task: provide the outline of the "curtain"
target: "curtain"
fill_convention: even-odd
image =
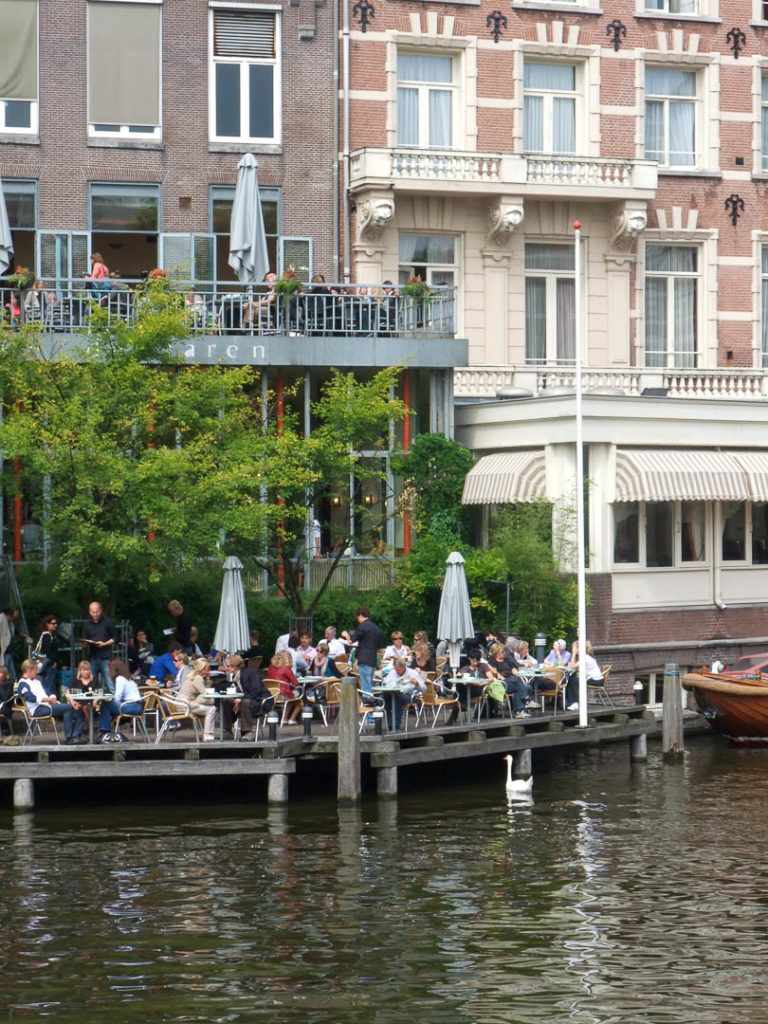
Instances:
[[[556,357],[559,362],[573,362],[575,358],[575,280],[566,278],[558,278],[556,282]]]
[[[669,102],[669,146],[668,163],[672,166],[692,166],[695,162],[695,109],[693,103],[685,103]]]
[[[452,93],[448,90],[439,90],[429,89],[429,147],[444,148],[450,148],[452,144]]]
[[[525,314],[526,318],[526,362],[543,363],[546,359],[546,280],[542,278],[527,278],[525,284],[526,306]]]
[[[399,262],[404,265],[429,264],[438,264],[451,265],[455,263],[455,236],[400,234],[399,239]]]
[[[678,367],[693,368],[696,363],[696,281],[691,279],[683,279],[677,278],[674,283],[674,332],[675,342],[674,365]]]
[[[38,70],[38,21],[37,0],[0,0],[0,98],[7,100],[21,100],[36,101],[38,96],[37,74]]]
[[[534,270],[557,271],[573,271],[575,267],[575,253],[574,246],[569,244],[525,243],[525,268]]]
[[[575,143],[575,99],[565,97],[553,97],[553,153],[574,153],[576,148]]]
[[[648,100],[646,104],[645,111],[645,157],[650,160],[662,161],[664,155],[663,132],[663,106],[661,102]]]
[[[761,112],[761,143],[762,165],[762,170],[768,170],[768,77],[763,77],[761,81],[761,99],[763,104]]]
[[[421,54],[398,53],[398,81],[437,83],[451,84],[453,80],[453,58],[449,56],[441,56]]]
[[[768,367],[768,247],[763,247],[762,252],[762,269],[763,279],[761,283],[762,295],[762,318],[761,322],[762,352],[762,361],[764,367]]]
[[[537,89],[562,92],[573,92],[575,88],[575,66],[553,63],[539,63],[526,61],[524,65],[524,88],[529,89]]]
[[[543,134],[543,98],[539,96],[524,96],[524,149],[528,152],[542,152],[544,147]]]
[[[155,126],[160,124],[160,42],[162,9],[160,5],[139,3],[92,3],[88,3],[88,98],[89,120],[94,123],[142,126]]]
[[[399,87],[397,91],[398,144],[404,146],[418,146],[418,93],[416,89]]]
[[[664,367],[666,363],[667,337],[667,280],[659,278],[646,278],[645,311],[646,324],[645,333],[646,367]]]
[[[637,502],[622,503],[613,504],[614,524],[614,552],[613,559],[615,563],[637,563],[639,559],[639,511]]]
[[[703,502],[681,502],[681,562],[699,562],[705,560],[705,508]]]

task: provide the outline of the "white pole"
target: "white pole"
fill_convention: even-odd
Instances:
[[[587,686],[585,657],[586,651],[586,604],[585,531],[583,452],[582,385],[581,314],[581,273],[580,222],[576,220],[573,225],[575,236],[575,300],[574,304],[575,326],[574,336],[575,344],[575,412],[576,466],[577,548],[578,632],[579,726],[586,727],[588,723]]]

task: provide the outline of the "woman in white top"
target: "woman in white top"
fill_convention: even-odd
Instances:
[[[404,658],[409,662],[413,652],[404,644],[403,635],[400,631],[396,631],[391,634],[391,644],[385,650],[383,658],[384,661],[391,661],[397,658]]]
[[[569,667],[569,676],[566,688],[565,697],[568,710],[574,711],[579,709],[579,663],[578,642],[574,642]],[[602,671],[594,657],[594,653],[591,642],[587,639],[584,660],[587,680],[601,681],[603,677]]]
[[[143,703],[140,692],[136,683],[131,677],[128,667],[121,659],[114,658],[109,661],[109,674],[115,685],[115,690],[112,699],[101,703],[99,726],[101,734],[100,742],[120,742],[121,738],[118,732],[113,736],[111,732],[112,720],[123,713],[130,714],[140,714],[143,709]]]

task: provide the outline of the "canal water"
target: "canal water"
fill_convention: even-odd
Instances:
[[[625,744],[535,762],[534,801],[508,805],[501,757],[463,767],[468,776],[445,775],[441,789],[410,775],[397,803],[364,802],[359,810],[340,810],[326,796],[308,795],[282,810],[242,802],[170,803],[143,793],[120,807],[84,798],[65,808],[49,802],[30,815],[0,814],[0,1020],[53,1020],[60,1024],[175,1022],[348,1022],[452,1024],[691,1022],[764,1022],[768,1017],[768,801],[765,797],[768,751],[738,750],[713,737],[693,740],[683,766],[665,766],[654,744],[646,765],[630,766]]]

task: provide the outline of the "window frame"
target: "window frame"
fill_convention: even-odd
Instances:
[[[701,168],[704,162],[702,96],[703,69],[695,65],[647,61],[644,70],[644,132],[642,154],[644,159],[656,162],[659,168],[689,173]],[[669,108],[672,103],[682,105],[690,105],[693,109],[693,160],[691,164],[669,163],[670,139]],[[662,93],[648,93],[648,71],[663,71],[675,71],[692,75],[694,82],[694,95],[689,97],[677,97]],[[662,103],[663,109],[663,118],[662,139],[663,151],[661,160],[656,160],[648,154],[648,102]]]
[[[560,278],[574,281],[574,293],[579,284],[575,272],[575,248],[572,240],[545,238],[534,238],[529,236],[525,239],[523,257],[524,296],[524,324],[525,364],[529,366],[569,366],[574,364],[576,359],[558,356],[559,342],[557,331],[557,283]],[[527,296],[528,292],[527,281],[534,279],[545,279],[545,353],[543,361],[529,355],[529,342],[527,328]],[[567,247],[571,248],[574,254],[574,269],[570,271],[566,270],[547,270],[527,267],[525,247],[530,244]],[[586,256],[582,251],[582,260]]]
[[[532,54],[523,56],[523,155],[574,156],[584,152],[585,109],[584,96],[584,66],[582,61],[547,60]],[[571,67],[574,73],[574,87],[572,91],[547,90],[542,87],[526,88],[525,83],[525,66],[535,64]],[[553,133],[554,118],[553,111],[555,98],[567,97],[572,99],[574,112],[573,125],[574,149],[570,151],[555,151]],[[542,97],[542,130],[543,146],[541,150],[529,149],[525,143],[528,121],[526,114],[526,99],[531,96]]]
[[[611,505],[613,549],[611,555],[612,572],[635,571],[639,572],[700,571],[704,568],[711,568],[719,559],[713,527],[712,507],[715,503],[703,500],[691,501],[671,500],[655,502],[640,501],[630,502],[615,502]],[[648,552],[648,509],[650,505],[672,506],[672,561],[670,565],[649,565],[647,560]],[[704,510],[704,557],[696,560],[684,560],[682,556],[683,529],[682,505],[702,505]],[[625,506],[635,506],[637,513],[637,547],[638,557],[636,561],[617,561],[615,557],[616,533],[617,521],[615,511],[618,505]]]
[[[396,145],[398,149],[419,150],[452,151],[460,148],[456,143],[461,136],[460,127],[460,77],[459,52],[421,48],[413,46],[398,45],[396,53],[396,84],[395,121]],[[446,83],[401,79],[399,75],[399,58],[400,54],[429,57],[446,58],[451,60],[451,83]],[[429,114],[429,96],[432,91],[448,92],[451,97],[451,143],[447,146],[432,146],[429,142],[431,120]],[[413,144],[400,142],[399,123],[400,101],[399,94],[401,88],[412,89],[418,93],[418,115],[417,142]]]
[[[161,235],[163,226],[163,205],[162,186],[158,183],[136,182],[121,182],[89,181],[88,186],[88,231],[93,234],[113,233],[118,234],[128,234]],[[153,193],[157,199],[157,226],[153,229],[144,228],[108,227],[93,224],[93,199],[100,189],[110,190],[116,196],[121,194],[130,195],[133,191],[136,196]]]
[[[431,231],[411,231],[407,230],[398,232],[398,278],[411,277],[414,271],[423,266],[426,272],[426,284],[431,285],[435,284],[434,275],[441,273],[452,273],[454,278],[453,287],[458,289],[458,279],[460,275],[460,238],[459,233]],[[400,260],[400,238],[405,236],[412,237],[435,237],[452,239],[454,244],[454,259],[452,263],[433,261],[435,262],[413,262],[407,263]],[[406,282],[400,280],[400,285]]]
[[[36,16],[36,36],[37,50],[36,73],[36,98],[12,98],[0,96],[0,141],[9,141],[3,136],[37,136],[39,132],[40,78],[40,5],[38,0]],[[26,103],[30,105],[29,127],[8,126],[7,121],[7,107],[8,103]]]
[[[687,240],[676,242],[652,239],[646,241],[643,262],[644,298],[643,366],[647,368],[667,370],[684,369],[695,369],[700,365],[703,355],[701,347],[702,331],[701,333],[702,304],[705,300],[704,291],[703,266],[704,255],[701,245]],[[666,345],[663,364],[657,365],[649,362],[649,349],[648,282],[649,278],[656,280],[663,279],[667,281],[692,280],[696,282],[694,297],[695,309],[693,322],[694,334],[693,361],[689,367],[678,362],[679,351],[676,347],[675,322],[675,305],[676,285],[671,288],[667,284],[666,307]],[[696,254],[696,271],[648,271],[648,251],[650,247],[674,249],[690,249]],[[660,350],[651,354],[658,355],[662,354]]]
[[[209,3],[208,14],[208,138],[211,143],[240,145],[265,146],[282,145],[282,8],[271,5],[247,4]],[[223,57],[214,55],[214,24],[216,13],[227,10],[239,12],[266,12],[274,17],[274,58],[236,57]],[[247,69],[253,66],[268,66],[273,68],[273,136],[251,136],[243,132],[250,119]],[[240,136],[216,135],[216,67],[221,64],[232,65],[240,67]]]

